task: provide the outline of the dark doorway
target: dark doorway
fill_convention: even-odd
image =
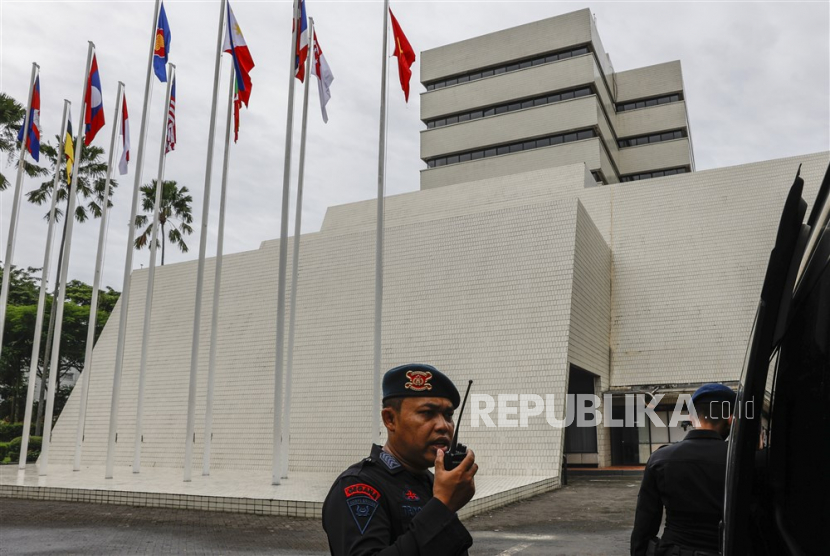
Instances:
[[[610,427],[611,441],[611,451],[612,465],[636,465],[640,464],[639,444],[639,430],[635,427]],[[612,405],[612,418],[616,420],[620,420],[624,419],[625,407],[622,405]]]
[[[567,426],[565,433],[565,454],[572,454],[597,453],[597,437],[596,426],[586,427],[578,427],[575,419],[572,423]],[[570,369],[568,388],[568,394],[595,394],[594,380],[596,375],[573,366]]]

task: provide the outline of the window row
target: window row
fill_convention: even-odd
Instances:
[[[463,162],[539,148],[565,143],[597,137],[595,129],[586,129],[577,131],[545,137],[533,140],[519,142],[461,153],[453,155],[431,159],[427,161],[428,167],[433,168]]]
[[[665,132],[622,139],[618,140],[618,147],[621,148],[629,147],[672,140],[686,137],[686,132],[682,130],[675,130]]]
[[[632,101],[624,103],[620,103],[616,105],[616,111],[619,112],[648,107],[681,101],[681,98],[679,94],[671,94],[638,101]]]
[[[685,166],[676,168],[630,175],[621,177],[621,182],[626,182],[642,180],[679,174],[683,174],[689,172]]]
[[[484,109],[480,109],[426,122],[429,129],[467,121],[518,110],[562,101],[594,94],[591,87],[582,87],[562,92],[536,97],[520,101],[494,106]]]
[[[543,55],[535,58],[474,72],[435,82],[426,85],[427,90],[430,91],[465,82],[477,80],[495,75],[512,72],[532,66],[536,66],[588,53],[588,47],[578,48],[547,55]]]

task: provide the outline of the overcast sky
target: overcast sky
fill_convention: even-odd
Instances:
[[[391,7],[416,52],[587,7],[596,15],[599,33],[617,71],[681,59],[697,168],[701,170],[827,150],[829,145],[829,3],[681,2],[506,2],[397,1]],[[2,0],[0,7],[0,89],[25,104],[32,62],[41,64],[42,137],[52,140],[59,131],[63,98],[73,101],[73,125],[77,126],[88,39],[96,43],[107,124],[93,143],[108,149],[118,80],[126,83],[135,161],[153,10],[153,0],[60,1]],[[318,231],[328,207],[375,197],[383,8],[380,0],[307,1],[308,15],[314,17],[320,42],[334,75],[328,125],[321,119],[315,80],[311,83],[303,233]],[[233,0],[232,6],[255,62],[250,109],[243,110],[239,142],[231,148],[225,253],[257,249],[262,241],[279,237],[291,21],[291,1]],[[167,249],[167,263],[195,259],[198,253],[219,1],[165,0],[172,36],[171,61],[177,65],[177,149],[167,157],[165,177],[188,187],[193,197],[194,235],[187,238],[190,253]],[[417,191],[423,163],[419,158],[419,133],[425,126],[419,121],[420,57],[414,66],[409,106],[404,103],[393,59],[390,76],[387,194]],[[109,228],[103,283],[121,290],[134,165],[127,176],[119,176]],[[46,239],[45,208],[22,202],[14,265],[41,267]],[[97,219],[75,227],[69,276],[91,283],[99,228]],[[221,153],[229,66],[226,54],[222,69],[208,254],[215,253]],[[156,178],[163,111],[164,89],[155,78],[143,181]],[[13,189],[1,193],[0,234],[4,253]],[[298,156],[301,88],[297,90],[294,161],[295,176]],[[148,263],[150,254],[145,249],[134,256],[134,269]],[[38,186],[38,180],[24,180],[24,193]],[[15,173],[2,159],[3,173],[13,181]]]

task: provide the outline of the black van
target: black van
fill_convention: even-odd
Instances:
[[[816,200],[806,220],[807,204],[802,197],[804,182],[798,174],[786,200],[774,248],[771,254],[742,375],[735,420],[730,436],[724,512],[721,541],[724,556],[751,555],[807,555],[830,554],[830,170],[829,166]]]

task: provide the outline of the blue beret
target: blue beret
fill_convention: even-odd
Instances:
[[[692,396],[692,402],[695,403],[699,401],[709,400],[712,401],[727,401],[731,403],[734,403],[736,399],[736,393],[730,388],[722,384],[714,383],[710,383],[702,386],[697,389]]]
[[[408,364],[396,367],[386,372],[383,378],[382,387],[384,403],[388,398],[407,397],[433,397],[446,398],[450,400],[455,409],[460,405],[460,393],[449,378],[434,367],[426,364]]]

